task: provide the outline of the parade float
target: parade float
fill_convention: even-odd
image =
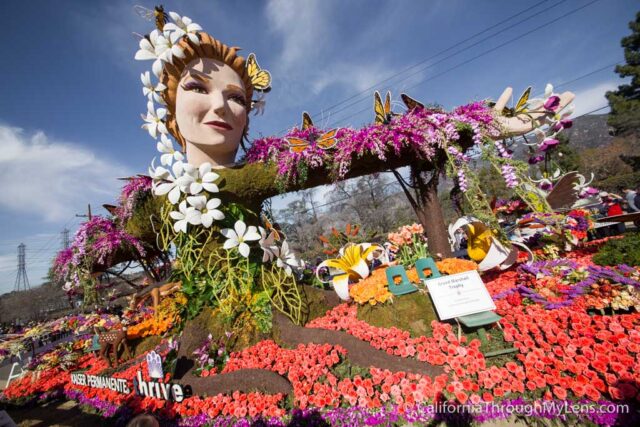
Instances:
[[[143,126],[156,141],[159,156],[145,176],[129,179],[110,218],[95,217],[80,228],[71,247],[56,258],[55,273],[69,291],[83,293],[86,307],[97,302],[93,274],[127,259],[139,259],[152,282],[132,296],[121,318],[83,321],[85,331],[76,341],[33,359],[21,377],[10,382],[1,399],[14,404],[66,397],[124,424],[136,413],[150,412],[163,421],[184,425],[402,425],[407,423],[470,422],[514,417],[606,425],[636,422],[640,383],[640,270],[636,264],[598,265],[592,260],[605,241],[586,242],[592,221],[578,201],[592,196],[585,179],[574,173],[555,176],[546,169],[538,181],[530,176],[530,165],[512,158],[511,139],[530,134],[531,164],[548,163],[559,133],[570,125],[572,93],[556,94],[549,84],[543,99],[529,99],[529,88],[513,108],[506,107],[510,89],[494,103],[476,102],[448,111],[427,107],[403,93],[406,112],[392,112],[390,98],[373,94],[374,123],[362,128],[319,129],[303,114],[303,123],[285,135],[248,141],[248,113],[263,110],[272,79],[253,54],[241,58],[238,48],[224,45],[187,17],[155,9],[156,28],[140,40],[136,59],[152,61],[152,70],[141,75],[147,107]],[[356,226],[320,237],[329,258],[313,268],[293,253],[285,236],[263,212],[263,202],[275,195],[407,166],[411,177],[401,185],[420,222],[400,228],[379,241],[363,241]],[[492,206],[468,160],[474,151],[501,174],[519,206]],[[437,195],[439,180],[446,174],[455,182],[462,217],[447,229]],[[452,258],[451,236],[466,235],[469,259]],[[500,208],[511,213],[523,209],[511,231],[501,225]],[[241,143],[246,153],[242,162],[234,163]],[[131,349],[130,358],[119,353],[120,342]]]

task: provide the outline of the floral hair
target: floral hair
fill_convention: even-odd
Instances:
[[[231,67],[242,79],[246,90],[247,122],[248,127],[249,115],[253,92],[253,86],[245,65],[245,58],[237,55],[238,47],[230,47],[204,32],[198,32],[200,41],[198,46],[186,38],[182,39],[179,44],[184,53],[185,58],[174,58],[173,63],[166,63],[160,78],[161,83],[165,85],[167,89],[162,92],[162,97],[166,104],[168,112],[166,122],[167,128],[170,133],[181,145],[184,150],[186,142],[180,132],[175,117],[175,111],[178,85],[183,76],[188,65],[193,61],[200,58],[209,58],[221,61]]]

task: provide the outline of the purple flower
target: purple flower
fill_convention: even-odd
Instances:
[[[539,163],[543,161],[545,157],[542,155],[536,155],[538,156],[533,156],[528,159],[528,163],[532,165]]]
[[[564,119],[555,123],[552,127],[553,131],[557,132],[563,129],[567,129],[572,127],[572,120],[568,119]]]
[[[540,146],[540,150],[544,152],[560,144],[560,141],[556,139],[552,138],[545,138],[541,145]]]
[[[545,101],[543,107],[544,105],[545,110],[554,112],[559,108],[560,104],[560,97],[556,95],[552,95]]]

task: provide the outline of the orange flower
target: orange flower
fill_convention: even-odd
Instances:
[[[477,270],[479,266],[475,262],[467,260],[455,258],[447,258],[437,262],[436,261],[436,265],[442,274],[455,274],[468,271]]]

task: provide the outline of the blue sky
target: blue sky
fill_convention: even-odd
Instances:
[[[630,33],[627,24],[633,19],[640,3],[628,0],[512,1],[381,1],[299,0],[241,1],[203,0],[199,1],[164,1],[165,8],[190,17],[207,31],[227,44],[241,46],[246,54],[254,51],[262,67],[272,71],[273,85],[264,115],[251,120],[251,137],[277,134],[297,123],[303,110],[316,114],[315,123],[325,126],[359,126],[372,121],[370,86],[382,91],[391,89],[396,100],[402,90],[427,103],[436,102],[448,108],[474,100],[498,96],[508,84],[518,93],[530,84],[538,94],[548,81],[558,85],[599,69],[606,68],[557,89],[575,91],[577,115],[606,105],[603,93],[621,83],[611,65],[624,59],[619,39]],[[32,285],[40,283],[52,256],[61,246],[60,233],[65,226],[74,232],[89,202],[95,213],[104,213],[100,204],[114,201],[121,183],[116,178],[144,172],[155,153],[155,143],[141,127],[140,114],[147,111],[139,77],[151,64],[133,60],[138,44],[131,32],[148,33],[154,26],[133,13],[134,3],[153,8],[153,1],[43,1],[9,2],[3,3],[3,41],[0,48],[0,180],[3,190],[0,199],[0,293],[11,291],[15,282],[17,244],[27,244],[27,272]],[[336,108],[334,104],[359,95]],[[401,74],[416,63],[421,65]]]

